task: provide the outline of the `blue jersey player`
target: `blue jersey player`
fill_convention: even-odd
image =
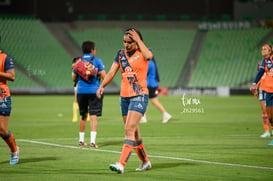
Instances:
[[[82,55],[81,60],[88,62],[90,64],[92,64],[94,69],[98,69],[98,74],[90,76],[88,80],[86,80],[82,77],[73,69],[72,74],[72,80],[77,82],[77,97],[80,113],[81,118],[80,122],[79,135],[79,146],[87,146],[86,142],[84,141],[87,116],[89,113],[90,117],[91,130],[90,133],[90,148],[97,148],[96,140],[97,126],[97,116],[101,116],[102,112],[102,99],[99,99],[96,95],[97,90],[100,86],[100,82],[104,77],[106,73],[102,60],[97,57],[95,57],[96,51],[95,43],[92,41],[85,41],[82,45],[83,57]]]

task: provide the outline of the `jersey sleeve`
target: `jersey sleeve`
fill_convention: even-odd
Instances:
[[[116,55],[114,59],[114,62],[118,64],[119,64],[119,57],[121,50],[119,50]]]
[[[265,60],[262,60],[260,64],[259,63],[259,68],[257,74],[255,78],[254,83],[258,83],[259,81],[263,75],[265,71]]]
[[[14,69],[14,64],[12,58],[9,56],[7,56],[5,61],[5,65],[4,68],[5,72],[9,71]]]
[[[99,59],[98,64],[98,71],[106,70],[105,69],[105,67],[101,59]]]

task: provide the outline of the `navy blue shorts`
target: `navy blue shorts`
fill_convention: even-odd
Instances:
[[[9,97],[8,97],[1,99],[0,100],[0,115],[3,116],[10,116],[12,104],[10,95]]]
[[[266,96],[266,107],[272,107],[273,105],[273,93],[268,93],[267,91]]]
[[[148,95],[144,94],[133,97],[120,97],[120,105],[122,116],[127,116],[129,110],[131,111],[135,111],[140,113],[144,115],[144,114],[146,111],[148,104]]]

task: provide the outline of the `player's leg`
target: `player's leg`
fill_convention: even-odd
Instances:
[[[258,91],[259,95],[260,104],[262,111],[262,119],[265,132],[261,135],[259,136],[262,138],[266,138],[270,137],[269,126],[269,121],[266,109],[266,92],[259,89],[259,93]]]
[[[152,98],[150,99],[153,105],[162,113],[162,117],[163,117],[162,123],[167,123],[172,117],[165,109],[164,107],[159,101],[157,97]]]
[[[139,131],[138,125],[141,118],[145,112],[146,108],[148,104],[148,96],[146,95],[141,95],[141,98],[131,98],[127,99],[125,98],[121,98],[121,110],[123,118],[123,119],[127,118],[128,119],[124,120],[125,126],[125,139],[122,151],[119,162],[115,164],[111,164],[109,167],[112,171],[116,171],[118,173],[123,173],[124,171],[124,167],[128,161],[131,155],[132,151],[136,144],[136,142],[135,138],[137,130]],[[143,100],[141,101],[138,100]]]
[[[260,103],[262,111],[262,116],[263,124],[265,132],[259,137],[263,138],[267,138],[270,137],[269,126],[269,121],[268,116],[266,110],[265,101],[260,101]]]
[[[7,105],[6,106],[0,108],[0,135],[2,138],[7,144],[10,149],[11,153],[10,164],[13,165],[18,163],[19,161],[19,147],[17,147],[14,137],[14,136],[11,131],[8,131],[8,125],[10,117],[11,107],[11,98],[9,97],[7,98],[2,99],[3,104]]]
[[[90,148],[98,148],[98,145],[96,144],[97,126],[97,115],[101,115],[101,100],[97,98],[96,94],[90,94],[88,100],[89,109],[90,121]]]
[[[267,91],[266,96],[266,110],[268,117],[270,123],[272,124],[273,110],[273,93],[268,93]],[[269,145],[273,145],[273,139],[269,144]]]
[[[85,133],[86,123],[88,111],[88,102],[87,95],[85,94],[78,94],[77,97],[80,113],[81,119],[80,118],[79,133],[79,146],[87,146],[86,142],[84,141],[85,137]]]

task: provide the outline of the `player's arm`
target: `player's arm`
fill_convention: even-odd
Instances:
[[[104,79],[101,84],[98,90],[97,91],[97,97],[100,98],[102,93],[103,93],[104,89],[112,80],[115,76],[117,72],[119,69],[119,64],[115,62],[113,62],[113,63],[110,70],[109,71],[104,77]]]
[[[4,71],[5,72],[0,72],[0,78],[10,81],[14,81],[15,79],[15,75],[14,64],[12,58],[9,56],[7,56],[5,60]]]
[[[75,82],[77,81],[77,74],[73,72],[72,73],[72,81]]]
[[[99,80],[102,81],[103,81],[106,74],[106,72],[107,71],[103,70],[99,72]]]
[[[15,71],[16,70],[12,69],[6,72],[0,72],[0,78],[3,78],[9,81],[14,81],[15,79]]]
[[[264,75],[265,70],[262,68],[260,68],[255,78],[254,83],[257,84],[258,84],[258,83],[263,75]]]
[[[262,76],[263,76],[265,71],[264,68],[260,68],[255,78],[255,79],[250,88],[250,90],[254,95],[255,93],[258,88],[257,84],[260,80]]]

